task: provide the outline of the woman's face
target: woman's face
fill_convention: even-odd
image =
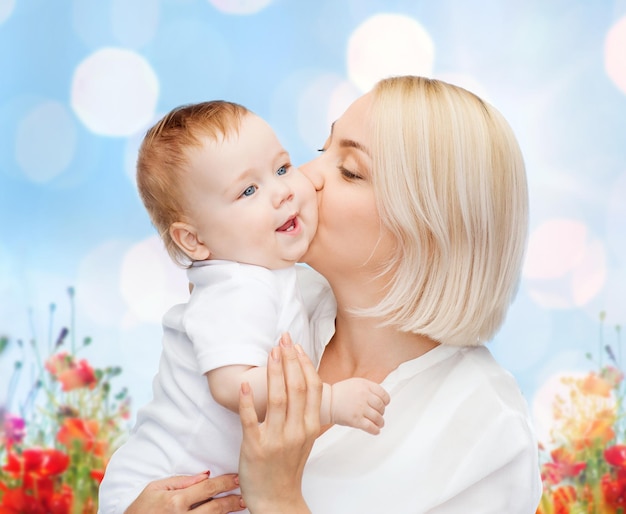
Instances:
[[[303,260],[316,269],[332,282],[334,276],[343,277],[352,273],[369,275],[373,269],[376,273],[387,259],[393,247],[391,236],[382,226],[375,199],[372,182],[370,111],[373,96],[369,93],[356,100],[334,124],[320,156],[300,168],[316,187],[319,209],[319,220],[316,234]]]

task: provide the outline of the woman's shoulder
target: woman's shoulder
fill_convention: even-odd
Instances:
[[[445,398],[449,405],[471,406],[494,420],[503,415],[529,419],[528,405],[517,382],[511,373],[498,363],[487,348],[483,346],[463,347],[440,345],[418,359],[404,363],[386,379],[392,389],[396,383],[410,382],[417,388],[421,388],[425,383],[429,385],[428,389],[440,399]]]
[[[500,364],[496,360],[487,347],[482,346],[462,348],[462,355],[467,375],[474,377],[473,386],[477,391],[498,402],[501,408],[506,410],[510,409],[518,412],[525,416],[528,416],[528,405],[514,376]]]

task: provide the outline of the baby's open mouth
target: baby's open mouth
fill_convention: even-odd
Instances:
[[[296,228],[297,222],[297,218],[294,216],[295,217],[291,218],[285,223],[279,227],[276,231],[281,232],[288,232],[292,231]]]

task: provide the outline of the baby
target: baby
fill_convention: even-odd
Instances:
[[[163,349],[158,373],[153,381],[153,400],[139,411],[136,425],[127,442],[113,455],[100,488],[99,503],[101,513],[122,513],[151,480],[178,474],[195,474],[210,468],[212,475],[237,472],[241,432],[237,406],[242,381],[251,384],[259,419],[264,419],[267,399],[266,366],[268,354],[287,331],[317,365],[324,349],[312,346],[308,317],[298,289],[295,263],[305,254],[317,228],[317,200],[313,185],[292,163],[269,124],[241,105],[220,100],[184,106],[173,110],[148,131],[140,149],[137,167],[137,181],[142,200],[172,259],[186,267],[192,290],[188,303],[172,307],[163,318]],[[364,379],[353,378],[331,385],[323,384],[321,424],[335,423],[377,434],[382,426],[380,420],[390,396],[380,385]]]

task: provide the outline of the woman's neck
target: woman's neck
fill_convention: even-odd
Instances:
[[[366,378],[380,383],[392,371],[404,362],[419,357],[435,347],[438,343],[424,336],[400,331],[390,326],[380,326],[380,320],[355,316],[342,307],[340,302],[336,320],[335,333],[325,350],[319,366],[319,372],[323,382],[332,383],[352,377]]]

